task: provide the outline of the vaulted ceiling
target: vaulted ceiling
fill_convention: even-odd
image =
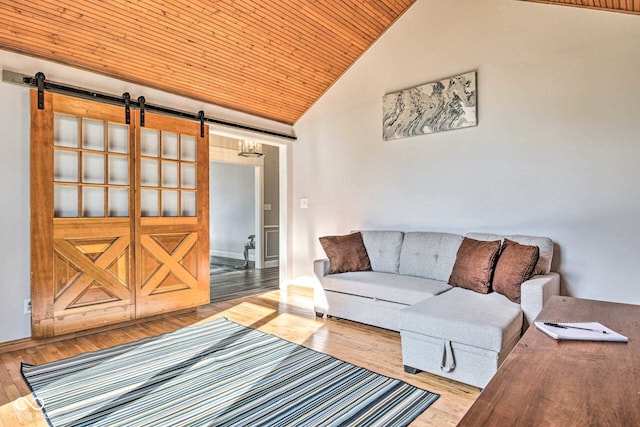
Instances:
[[[295,122],[415,0],[81,0],[0,0],[0,48],[39,57],[221,106],[290,124]],[[527,0],[640,13],[640,0],[568,0],[564,1]]]
[[[295,122],[415,0],[168,0],[0,0],[0,48],[36,56],[210,103],[291,124]]]
[[[523,0],[533,2],[560,5],[571,6],[603,10],[636,14],[640,14],[640,0]]]

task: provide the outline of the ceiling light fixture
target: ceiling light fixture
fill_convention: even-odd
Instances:
[[[238,143],[238,147],[239,151],[238,155],[244,157],[260,157],[263,155],[262,148],[262,144],[257,142],[253,140],[240,140]]]

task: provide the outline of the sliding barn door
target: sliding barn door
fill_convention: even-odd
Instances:
[[[208,128],[204,133],[204,138],[200,134],[200,124],[170,117],[145,113],[145,127],[137,126],[137,164],[136,203],[138,207],[136,218],[137,241],[136,246],[137,274],[136,301],[136,315],[139,317],[183,309],[209,303],[210,295],[209,256],[208,162]],[[141,121],[138,113],[137,122]]]
[[[50,93],[44,93],[45,109],[37,109],[37,94],[34,90],[31,96],[31,261],[32,337],[43,338],[126,321],[137,317],[194,307],[209,302],[208,139],[201,137],[198,123],[147,114],[148,128],[141,128],[138,115],[131,115],[131,125],[125,122],[124,108]]]
[[[125,123],[122,108],[63,96],[45,93],[45,109],[37,110],[37,93],[32,90],[31,201],[32,227],[31,231],[32,251],[32,336],[46,337],[128,320],[134,316],[135,289],[133,285],[133,195],[130,179],[134,170],[132,166],[133,127]]]

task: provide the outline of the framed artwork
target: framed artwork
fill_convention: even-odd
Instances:
[[[383,137],[384,141],[469,127],[477,125],[477,108],[476,71],[466,73],[385,95],[383,99]]]

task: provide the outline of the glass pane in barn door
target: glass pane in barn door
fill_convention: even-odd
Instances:
[[[109,175],[108,182],[109,184],[118,185],[128,185],[129,179],[129,165],[128,156],[109,155],[108,172],[109,170],[108,177]]]
[[[162,160],[162,188],[178,188],[178,162],[168,161]]]
[[[76,151],[65,150],[56,148],[54,151],[54,181],[59,182],[67,182],[74,183],[78,182],[79,155]]]
[[[108,217],[129,217],[129,212],[128,208],[129,206],[129,190],[125,188],[109,188],[108,192],[108,204],[109,208]]]
[[[58,114],[54,114],[54,126],[53,133],[54,145],[60,147],[78,148],[78,118],[73,116],[69,116]]]
[[[159,194],[158,190],[152,190],[142,189],[140,192],[140,205],[141,203],[140,215],[144,217],[154,217],[159,216],[159,208],[158,210],[159,202]]]
[[[145,128],[138,129],[138,176],[137,187],[139,208],[137,220],[136,263],[136,316],[141,317],[198,306],[209,302],[209,241],[208,192],[208,131],[201,138],[199,123],[150,113],[145,113]]]
[[[195,165],[186,163],[187,162],[181,162],[181,188],[186,189],[196,189],[196,169]]]
[[[70,186],[54,185],[54,217],[63,218],[73,218],[78,216],[78,186]]]
[[[112,153],[129,154],[129,130],[127,125],[122,125],[114,123],[109,123],[108,128],[108,151]]]
[[[177,134],[169,132],[162,132],[162,158],[167,159],[178,159],[178,138]]]
[[[82,157],[82,182],[86,184],[105,184],[105,158],[103,154],[98,154],[83,152]]]
[[[142,128],[140,131],[139,141],[140,151],[140,156],[151,157],[158,157],[159,151],[159,131],[151,129],[146,128]]]
[[[159,163],[157,160],[142,158],[141,156],[140,161],[140,167],[141,171],[140,178],[140,184],[144,187],[158,187],[159,173],[158,167]]]
[[[196,162],[196,138],[192,136],[186,135],[181,135],[181,160],[183,161]]]
[[[102,121],[86,119],[83,119],[82,123],[83,125],[82,133],[83,145],[83,149],[91,150],[104,151],[104,122]]]
[[[34,90],[31,95],[31,121],[32,125],[31,168],[32,227],[31,236],[32,258],[32,335],[39,338],[78,331],[128,320],[135,315],[133,245],[131,240],[133,228],[131,176],[133,171],[131,158],[134,127],[125,124],[124,108],[45,92],[45,110],[37,109],[37,94]]]
[[[197,213],[196,210],[196,195],[195,191],[191,192],[181,191],[181,216],[186,217],[195,217]]]

